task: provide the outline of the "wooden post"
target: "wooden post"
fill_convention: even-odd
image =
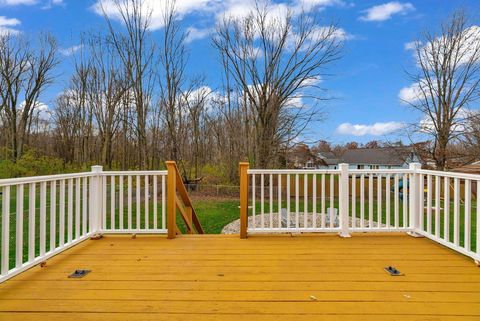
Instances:
[[[166,163],[168,172],[167,177],[167,221],[168,239],[174,239],[176,234],[176,184],[176,165],[174,161],[167,161]]]
[[[248,217],[248,174],[247,172],[249,168],[249,162],[241,162],[239,166],[240,166],[240,239],[247,239]]]
[[[193,221],[192,219],[193,215],[193,211],[192,207],[188,206],[186,209],[187,219],[189,224],[185,224],[187,225],[187,234],[194,234],[194,230],[189,227],[192,226],[193,228]]]

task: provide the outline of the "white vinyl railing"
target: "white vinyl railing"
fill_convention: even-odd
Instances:
[[[480,175],[475,175],[458,173],[423,170],[418,170],[415,175],[423,189],[418,194],[418,214],[415,224],[415,231],[421,235],[429,238],[439,243],[480,261]]]
[[[71,174],[0,180],[1,220],[1,248],[0,283],[41,262],[98,233],[166,233],[166,181],[167,171],[149,171],[103,172],[101,166],[93,166],[91,172]]]
[[[338,203],[338,193],[334,193],[338,186],[339,171],[331,170],[248,170],[249,178],[251,183],[250,192],[250,201],[251,216],[247,231],[255,233],[264,233],[294,231],[299,232],[331,232],[340,231],[340,227],[335,220],[335,212],[329,210],[336,208]]]
[[[92,217],[95,193],[96,176],[94,172],[38,177],[0,180],[0,198],[2,202],[1,243],[1,271],[0,282],[11,277],[88,238],[95,229],[95,221]]]
[[[166,183],[167,171],[128,171],[124,172],[102,172],[102,201],[103,199],[102,208],[102,227],[101,232],[106,233],[167,233],[166,220]]]
[[[245,230],[249,233],[267,233],[338,232],[341,236],[348,237],[353,232],[408,232],[413,235],[424,236],[473,258],[480,262],[480,175],[472,175],[457,173],[421,170],[419,164],[411,164],[408,169],[379,169],[375,170],[349,169],[348,164],[341,164],[337,170],[272,170],[250,169],[246,171],[248,187],[245,191],[248,202],[248,219]]]
[[[395,232],[412,230],[409,224],[409,189],[410,175],[409,170],[348,170],[348,196],[348,204],[349,208],[348,213],[348,232],[371,232],[375,231],[382,232],[392,231]]]

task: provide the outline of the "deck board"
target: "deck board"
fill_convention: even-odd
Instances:
[[[49,260],[46,267],[35,267],[0,285],[0,320],[266,320],[403,320],[480,320],[480,270],[471,260],[429,240],[413,238],[405,235],[359,234],[346,240],[333,235],[275,236],[253,236],[243,241],[236,236],[183,236],[172,241],[160,236],[107,236],[100,240],[84,242]],[[68,279],[67,275],[77,268],[92,269],[91,273],[82,279]],[[382,268],[392,264],[406,274],[400,277],[390,277]]]

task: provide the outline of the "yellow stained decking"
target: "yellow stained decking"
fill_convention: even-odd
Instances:
[[[136,240],[128,236],[107,236],[100,240],[89,240],[49,260],[46,267],[36,267],[0,285],[0,320],[236,320],[449,320],[480,320],[480,270],[472,261],[426,239],[418,239],[403,235],[383,235],[361,234],[345,240],[334,235],[297,236],[251,236],[245,241],[237,236],[212,236],[207,235],[183,236],[173,240],[160,236],[137,236]],[[68,274],[77,268],[92,269],[91,273],[82,279],[67,279]],[[389,276],[382,268],[391,264],[406,274],[399,277]]]

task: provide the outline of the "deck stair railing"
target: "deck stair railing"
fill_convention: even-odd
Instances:
[[[107,234],[167,234],[170,239],[181,232],[176,222],[177,210],[184,221],[187,233],[203,233],[203,230],[184,185],[175,162],[167,162],[167,171],[103,171],[101,166],[93,166],[91,172],[0,180],[1,243],[0,248],[0,283],[29,268],[45,261],[51,257],[89,238]]]
[[[204,232],[187,191],[186,187],[184,184],[176,163],[172,161],[168,161],[166,162],[168,174],[168,187],[169,191],[168,198],[168,238],[173,239],[176,235],[181,233],[176,223],[176,211],[179,211],[185,225],[188,234],[192,234],[196,233],[200,234],[204,234]]]
[[[292,170],[249,169],[249,163],[240,163],[240,237],[246,238],[248,234],[263,233],[302,233],[335,232],[344,237],[348,237],[355,232],[406,232],[414,236],[426,237],[480,262],[480,175],[424,170],[415,163],[404,169],[351,169],[348,164],[340,164],[338,169]]]

